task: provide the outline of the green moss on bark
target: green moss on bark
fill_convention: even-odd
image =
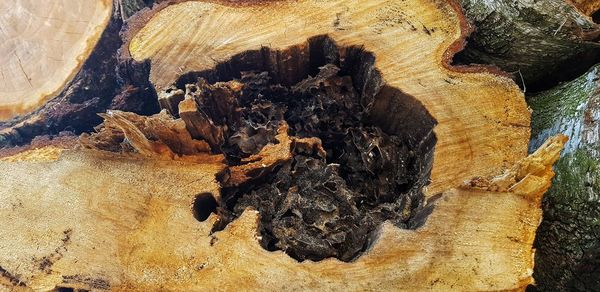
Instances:
[[[579,134],[581,126],[584,122],[585,114],[590,100],[592,96],[596,95],[599,86],[598,83],[600,70],[600,66],[595,66],[585,74],[574,80],[528,98],[528,104],[533,109],[532,118],[532,140],[530,144],[530,152],[534,151],[547,139],[551,136],[560,133],[568,135],[570,139],[566,146],[565,152],[570,152],[578,147],[581,138]]]
[[[537,250],[534,274],[538,289],[544,291],[600,291],[600,141],[599,136],[600,122],[599,65],[577,79],[530,98],[529,103],[533,110],[532,121],[532,139],[530,149],[535,149],[549,136],[561,133],[569,135],[570,139],[560,159],[554,167],[556,175],[551,188],[544,196],[543,204],[544,216],[536,237],[535,246]]]
[[[579,150],[561,158],[555,167],[556,175],[553,186],[545,196],[543,204],[544,210],[544,219],[539,228],[535,244],[537,249],[534,277],[538,284],[538,288],[543,291],[600,291],[600,164],[597,158],[592,156],[586,150]]]
[[[139,11],[147,7],[150,7],[156,1],[152,0],[115,0],[115,10],[119,15],[119,17],[123,19],[121,20],[125,21],[134,14]]]

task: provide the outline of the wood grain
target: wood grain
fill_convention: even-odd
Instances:
[[[63,89],[79,70],[95,46],[108,22],[112,11],[112,0],[51,0],[42,2],[31,0],[15,0],[0,2],[0,64],[0,119],[4,120],[34,110]]]

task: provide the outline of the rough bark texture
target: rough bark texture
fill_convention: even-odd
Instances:
[[[139,3],[135,0],[122,0],[114,2],[112,18],[93,51],[80,70],[58,95],[34,112],[5,121],[0,122],[0,147],[20,145],[28,143],[37,136],[48,135],[56,135],[61,132],[68,131],[77,134],[91,130],[103,120],[96,114],[103,112],[107,109],[116,109],[148,114],[155,113],[159,110],[154,89],[147,79],[151,69],[149,62],[136,62],[130,59],[120,57],[118,51],[122,45],[120,33],[125,15],[131,14],[134,8],[139,9],[139,5],[127,6],[127,3]]]
[[[600,32],[600,27],[569,3],[563,0],[519,1],[503,0],[492,1],[486,0],[463,0],[462,5],[471,24],[475,26],[475,32],[469,37],[467,47],[454,60],[460,63],[475,63],[495,65],[512,74],[516,82],[529,90],[547,87],[557,83],[557,81],[568,80],[581,74],[600,59],[600,47],[596,40]]]
[[[152,7],[153,3],[158,2],[155,0],[115,0],[115,12],[117,12],[122,21],[126,22],[126,20],[137,12],[147,7]],[[157,1],[160,2],[160,0]]]
[[[533,110],[531,151],[546,138],[557,133],[563,133],[570,136],[570,141],[566,144],[564,153],[555,167],[556,176],[549,192],[545,195],[543,204],[544,218],[539,229],[535,245],[537,249],[535,271],[534,275],[538,288],[543,291],[600,291],[600,119],[600,66],[596,66],[587,73],[573,81],[561,85],[556,88],[531,97],[529,103]]]

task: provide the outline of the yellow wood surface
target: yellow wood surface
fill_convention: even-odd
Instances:
[[[414,0],[398,1],[365,0],[305,1],[274,1],[269,4],[236,6],[198,1],[191,1],[169,6],[157,13],[131,40],[129,49],[133,58],[139,60],[149,58],[152,63],[151,80],[159,91],[175,81],[178,76],[186,72],[207,70],[239,53],[267,46],[273,49],[283,49],[306,42],[309,37],[327,34],[340,46],[361,46],[375,55],[377,68],[381,71],[385,83],[413,96],[422,103],[438,122],[434,132],[438,139],[429,194],[434,194],[449,186],[458,185],[470,177],[498,172],[524,157],[527,153],[530,115],[522,93],[510,79],[487,73],[463,73],[448,69],[444,66],[450,46],[461,37],[460,16],[446,0]],[[281,67],[291,66],[283,60]]]
[[[342,262],[335,259],[299,263],[282,252],[268,252],[258,244],[257,212],[248,210],[221,232],[209,234],[216,215],[203,222],[195,221],[191,208],[195,195],[205,192],[219,194],[215,176],[224,166],[218,163],[193,163],[169,160],[155,160],[137,155],[121,155],[88,150],[65,150],[59,160],[43,162],[33,154],[23,157],[24,161],[0,162],[0,247],[0,266],[12,276],[0,275],[0,287],[14,287],[15,278],[26,288],[41,290],[64,287],[104,290],[150,291],[159,290],[195,291],[201,289],[228,291],[251,290],[270,291],[293,290],[378,291],[387,290],[422,291],[461,291],[522,289],[532,282],[533,254],[532,244],[541,216],[539,205],[542,193],[549,187],[552,176],[551,166],[558,157],[565,139],[558,136],[494,181],[500,185],[512,185],[509,191],[495,192],[487,190],[488,185],[448,189],[434,202],[435,206],[425,225],[416,230],[402,230],[388,223],[384,224],[373,247],[354,262]]]
[[[142,155],[107,153],[91,150],[65,150],[56,161],[56,150],[37,150],[0,163],[0,239],[0,266],[7,272],[0,276],[0,283],[10,288],[52,289],[58,286],[102,290],[272,290],[379,291],[383,290],[434,291],[518,290],[533,282],[533,239],[541,217],[540,201],[553,176],[552,167],[565,141],[563,136],[555,138],[530,157],[526,157],[529,134],[529,114],[522,94],[514,83],[507,78],[485,72],[467,73],[446,66],[450,47],[462,37],[461,16],[449,2],[437,0],[369,1],[342,0],[322,1],[272,1],[258,5],[240,5],[193,1],[172,5],[155,14],[130,41],[130,54],[137,60],[149,58],[152,64],[151,80],[160,91],[188,71],[207,70],[239,53],[267,46],[277,50],[305,44],[309,37],[327,34],[340,46],[362,46],[376,57],[376,64],[386,84],[418,99],[439,123],[434,129],[437,139],[431,184],[426,193],[436,206],[424,225],[416,230],[401,230],[387,223],[382,226],[374,246],[354,262],[347,263],[333,259],[299,263],[282,252],[268,252],[258,244],[257,213],[249,209],[224,230],[210,235],[210,229],[217,218],[213,215],[204,223],[195,220],[191,209],[195,195],[205,192],[219,193],[215,175],[225,166],[217,162],[194,163]]]
[[[32,111],[60,92],[79,70],[99,39],[110,18],[112,10],[112,0],[8,0],[0,2],[0,120],[6,119]]]

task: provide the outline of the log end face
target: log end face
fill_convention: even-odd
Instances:
[[[112,13],[112,1],[108,0],[87,2],[71,1],[62,2],[40,9],[39,5],[30,3],[26,1],[10,1],[0,6],[9,6],[0,8],[11,13],[3,14],[2,19],[12,26],[6,30],[16,34],[3,34],[4,39],[0,40],[0,68],[3,84],[0,88],[0,120],[5,120],[33,111],[61,92],[70,81],[75,77],[94,48],[108,24]],[[28,27],[37,27],[29,31],[22,31]],[[31,15],[39,15],[44,17],[31,17]],[[65,14],[64,11],[73,11]]]

